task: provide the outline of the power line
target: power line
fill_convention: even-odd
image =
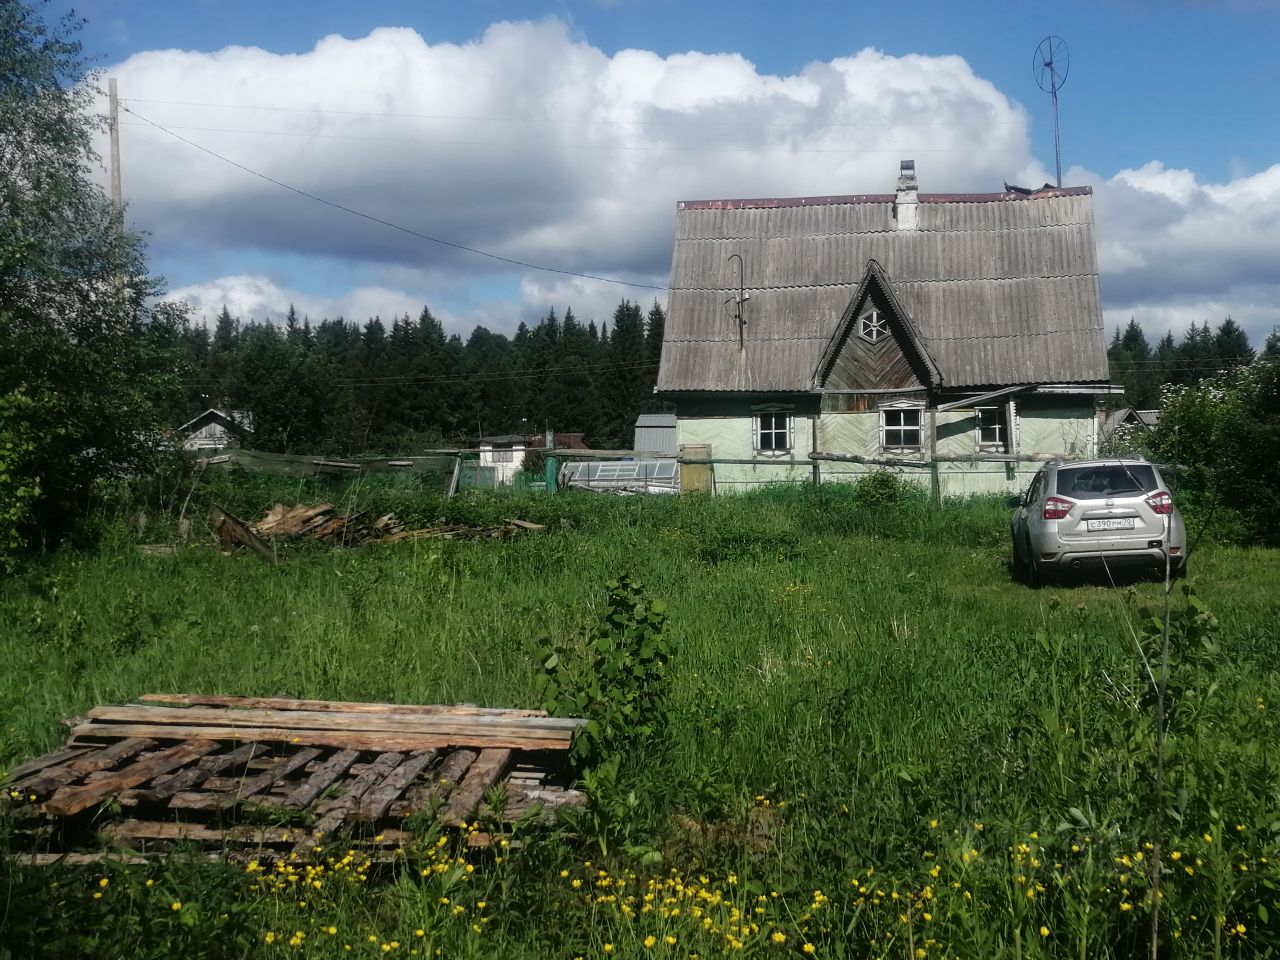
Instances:
[[[501,123],[505,124],[522,123],[617,126],[649,126],[655,122],[651,119],[630,120],[626,119],[519,116],[493,116],[462,114],[409,113],[386,111],[345,110],[314,107],[222,103],[133,97],[123,102],[188,106],[251,111],[300,113],[397,119],[451,120]],[[842,121],[823,123],[822,127],[830,128],[897,127],[955,127],[976,126],[986,128],[996,126],[1019,126],[1024,121],[958,120],[938,121]],[[701,130],[708,126],[704,118],[665,115],[662,119],[664,123],[694,124]],[[781,121],[752,124],[755,128],[790,127],[795,124]],[[737,125],[725,123],[720,126],[733,126]]]
[[[675,146],[656,144],[616,144],[580,142],[570,144],[554,143],[554,147],[571,146],[575,149],[617,151],[687,153],[780,154],[895,154],[1004,153],[1005,147],[966,147],[944,148],[909,146],[855,148],[830,148]],[[328,133],[171,124],[166,130],[179,130],[316,139],[445,145],[504,146],[499,141],[486,140],[445,139],[425,137],[392,137],[368,135]],[[126,123],[126,126],[145,127],[145,124]]]
[[[379,377],[332,377],[329,382],[349,387],[395,386],[415,384],[486,383],[532,379],[550,375],[574,373],[592,373],[621,372],[656,367],[658,361],[650,360],[624,361],[611,364],[585,365],[569,367],[552,367],[512,374],[475,374],[463,376],[428,377],[411,375]],[[212,378],[181,381],[184,386],[205,386],[216,385],[220,382]]]
[[[665,286],[627,281],[616,278],[584,273],[561,268],[550,267],[499,255],[452,241],[428,235],[396,223],[344,205],[301,189],[253,169],[183,136],[151,120],[125,105],[122,109],[153,127],[184,143],[236,168],[288,191],[355,216],[390,228],[420,239],[528,269],[608,283],[639,289],[666,290]]]

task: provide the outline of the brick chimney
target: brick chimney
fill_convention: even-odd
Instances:
[[[915,230],[917,226],[917,213],[918,207],[917,184],[914,160],[902,160],[900,166],[900,172],[897,183],[894,210],[897,230]]]

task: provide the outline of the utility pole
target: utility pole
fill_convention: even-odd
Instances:
[[[109,115],[111,197],[118,230],[122,230],[123,224],[119,134],[117,80],[109,77]]]

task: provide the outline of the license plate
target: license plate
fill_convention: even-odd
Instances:
[[[1088,532],[1107,530],[1129,530],[1135,528],[1135,518],[1129,517],[1127,518],[1118,518],[1090,519],[1086,521]]]

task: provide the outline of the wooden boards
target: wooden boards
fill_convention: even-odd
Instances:
[[[393,845],[406,843],[405,818],[427,815],[452,828],[478,814],[512,819],[580,801],[561,761],[581,720],[548,717],[543,711],[498,709],[473,706],[414,705],[182,694],[147,694],[136,704],[98,706],[76,722],[66,747],[15,768],[3,796],[20,834],[41,835],[42,852],[81,856],[75,837],[106,836],[114,846],[159,853],[178,843],[205,844],[230,856],[285,856],[324,843],[335,833],[352,834],[344,841],[366,849],[372,859],[394,855]],[[486,793],[500,783],[506,795],[500,809],[484,814]],[[47,848],[50,836],[66,845],[62,852]]]

